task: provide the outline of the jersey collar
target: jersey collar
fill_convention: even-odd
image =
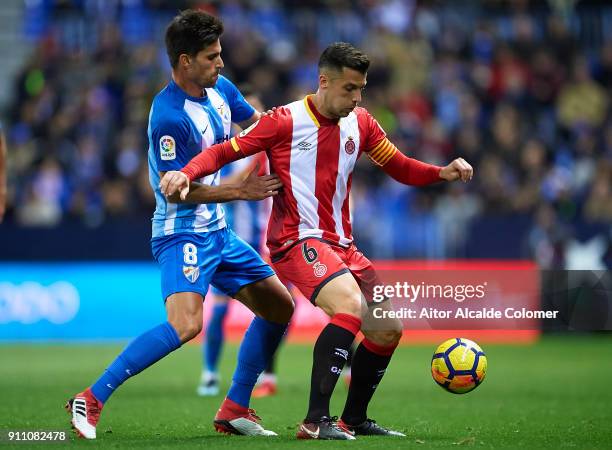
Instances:
[[[188,95],[174,80],[170,80],[170,85],[173,90],[177,92],[183,97],[191,101],[201,103],[208,103],[209,101],[209,97],[206,91],[206,89],[205,88],[203,93],[205,94],[205,95],[201,97],[195,97]]]
[[[306,110],[313,121],[318,128],[325,126],[331,126],[339,124],[339,119],[331,119],[324,116],[317,110],[312,100],[313,94],[309,94],[304,98],[304,102]]]

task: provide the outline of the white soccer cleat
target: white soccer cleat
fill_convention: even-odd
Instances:
[[[249,436],[278,436],[274,431],[264,429],[260,424],[249,418],[243,417],[238,418],[229,420],[215,420],[215,427],[217,431],[224,433],[235,434]]]
[[[251,436],[278,436],[275,432],[264,428],[259,424],[260,418],[253,409],[241,406],[231,400],[226,398],[217,413],[214,420],[214,426],[216,430],[221,433]]]
[[[96,439],[96,427],[99,419],[103,404],[97,400],[88,388],[71,399],[66,403],[65,408],[72,417],[71,424],[77,435],[86,439]]]
[[[202,374],[200,383],[197,388],[197,394],[200,396],[214,396],[218,395],[220,391],[219,384],[219,377],[215,374],[207,371]]]

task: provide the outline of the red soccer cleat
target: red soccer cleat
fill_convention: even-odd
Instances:
[[[66,403],[65,408],[68,413],[72,415],[71,424],[78,436],[87,439],[96,439],[96,427],[99,420],[100,414],[103,407],[103,403],[97,400],[92,393],[90,387],[82,392],[77,394]]]
[[[221,433],[251,436],[276,436],[277,433],[263,428],[260,424],[260,417],[258,417],[253,409],[244,407],[231,400],[226,398],[217,413],[214,420],[214,426],[216,430]]]

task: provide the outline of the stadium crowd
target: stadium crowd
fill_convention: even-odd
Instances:
[[[421,160],[441,164],[461,155],[475,167],[475,179],[467,185],[456,183],[425,189],[410,189],[393,182],[367,160],[361,160],[353,181],[354,232],[370,257],[423,256],[464,257],[472,223],[484,217],[523,217],[530,224],[524,238],[524,256],[534,257],[543,267],[562,267],[563,246],[582,224],[599,224],[609,228],[612,221],[612,30],[588,39],[571,10],[552,10],[547,2],[517,2],[511,7],[500,1],[459,3],[400,0],[323,1],[309,2],[263,0],[210,2],[125,1],[95,2],[83,1],[44,1],[26,12],[25,36],[37,43],[15,82],[13,99],[4,117],[10,158],[7,220],[26,226],[58,227],[64,221],[81,221],[92,228],[111,218],[150,217],[155,203],[148,183],[146,126],[152,97],[170,77],[160,27],[182,6],[199,5],[224,18],[226,31],[222,39],[225,74],[237,84],[249,83],[268,107],[286,103],[313,91],[316,84],[316,62],[323,46],[340,39],[362,47],[372,60],[364,102],[400,150]],[[426,256],[412,248],[423,241],[429,242]]]

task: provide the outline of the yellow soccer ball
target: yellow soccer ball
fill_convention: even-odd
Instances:
[[[463,394],[471,391],[480,385],[485,377],[487,369],[487,359],[484,352],[479,345],[472,341],[464,338],[454,338],[446,341],[438,346],[432,358],[431,365],[432,376],[435,382],[447,391],[457,394]]]

